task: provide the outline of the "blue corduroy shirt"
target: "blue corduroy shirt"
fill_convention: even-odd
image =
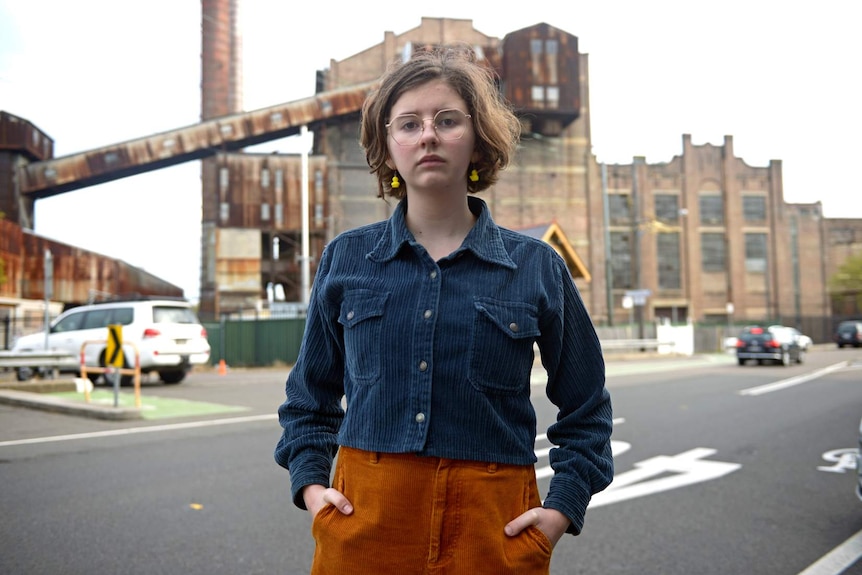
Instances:
[[[405,226],[406,200],[402,200],[388,220],[344,232],[329,243],[322,254],[311,294],[305,331],[298,359],[286,381],[286,399],[278,411],[283,434],[275,450],[275,461],[289,470],[294,503],[304,509],[300,490],[308,484],[329,485],[331,466],[339,444],[365,450],[524,465],[535,463],[536,416],[530,397],[535,343],[547,374],[546,394],[559,409],[557,420],[546,432],[554,447],[549,456],[554,474],[543,506],[559,510],[573,522],[569,532],[580,532],[591,495],[605,488],[613,478],[611,401],[604,384],[604,361],[594,328],[564,261],[548,243],[496,226],[484,201],[470,195],[467,201],[477,220],[459,250],[435,262]]]

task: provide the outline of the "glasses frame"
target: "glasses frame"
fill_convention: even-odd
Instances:
[[[387,132],[398,145],[403,146],[412,146],[418,144],[421,139],[425,129],[426,121],[431,120],[432,126],[437,137],[442,141],[451,141],[460,140],[466,131],[466,124],[464,130],[458,137],[448,138],[443,138],[437,130],[436,121],[437,117],[442,113],[456,111],[462,114],[466,120],[472,119],[472,115],[468,114],[457,108],[445,108],[437,111],[433,117],[427,117],[423,118],[418,115],[413,113],[403,114],[393,117],[385,126]],[[398,141],[392,133],[390,128],[397,119],[406,116],[411,116],[417,118],[421,124],[421,128],[415,141],[408,143],[402,143]]]

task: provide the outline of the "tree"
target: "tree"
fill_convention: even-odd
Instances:
[[[843,315],[850,315],[862,313],[862,252],[848,258],[839,268],[829,281],[829,290],[832,301],[833,312]]]

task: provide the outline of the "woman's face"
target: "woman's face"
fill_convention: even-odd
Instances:
[[[461,186],[466,194],[467,174],[470,163],[476,159],[475,146],[475,134],[471,119],[464,116],[469,112],[465,100],[443,80],[435,80],[405,92],[397,99],[390,112],[387,139],[389,156],[386,166],[397,170],[411,191]],[[437,115],[442,110],[447,112]]]

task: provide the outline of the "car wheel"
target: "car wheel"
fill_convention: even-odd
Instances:
[[[160,371],[159,376],[163,383],[168,384],[177,384],[181,382],[186,377],[186,372],[182,370],[174,371]]]
[[[797,364],[802,364],[804,360],[805,352],[804,350],[800,350],[798,353],[796,361]]]
[[[780,361],[781,365],[785,366],[789,366],[791,362],[790,357],[790,352],[786,350],[782,352],[782,353]]]
[[[841,349],[845,346],[843,344],[839,343],[837,345],[839,349]]]
[[[746,361],[746,360],[742,358],[738,358],[738,365],[743,366],[745,365]]]
[[[21,367],[16,370],[16,377],[17,381],[22,382],[30,380],[33,376],[34,372],[33,368],[27,367]]]

